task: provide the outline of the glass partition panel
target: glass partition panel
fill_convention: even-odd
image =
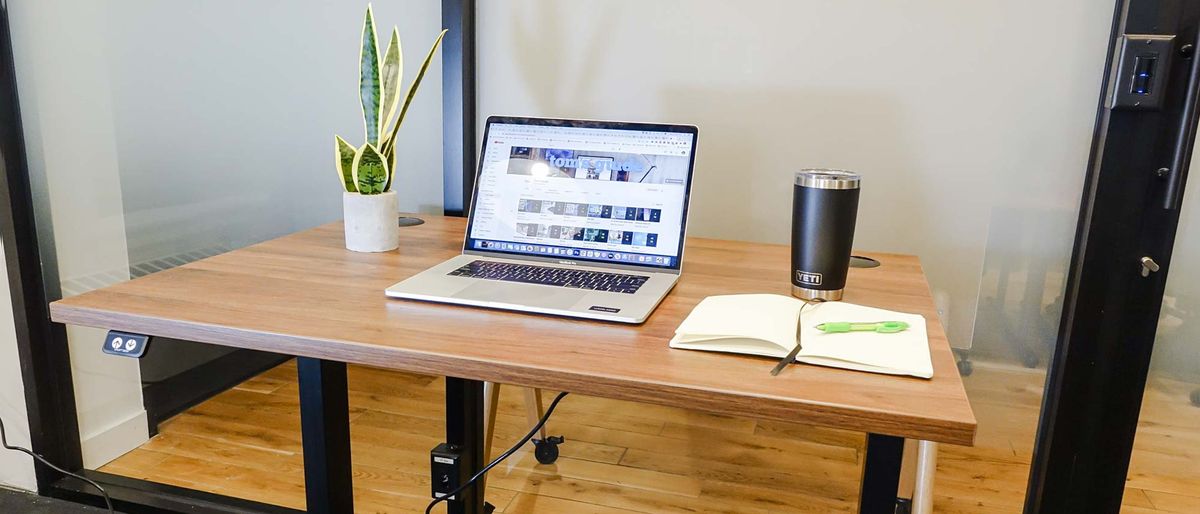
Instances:
[[[1158,325],[1153,354],[1128,473],[1124,512],[1132,514],[1155,512],[1200,512],[1200,180],[1195,179],[1200,163],[1194,158],[1191,165],[1193,179],[1187,185]]]
[[[975,448],[941,447],[934,503],[943,512],[1020,512],[1047,365],[1054,344],[1113,7],[1098,2],[754,2],[754,8],[726,0],[571,2],[556,0],[488,1],[479,4],[479,113],[694,123],[700,128],[691,235],[786,243],[792,172],[806,166],[840,166],[865,174],[857,248],[920,255],[952,343],[961,350],[961,369],[980,424]],[[360,2],[290,1],[10,0],[21,98],[44,252],[53,286],[67,296],[340,218],[339,194],[332,163],[332,134],[362,141],[356,82]],[[569,487],[531,472],[528,461],[493,479],[509,488],[514,508],[538,496],[526,483],[543,484],[551,506],[586,497],[653,512],[698,494],[704,502],[779,501],[779,481],[831,510],[852,507],[853,488],[823,489],[830,474],[856,479],[862,434],[647,408],[649,422],[624,411],[627,406],[576,397],[589,408],[564,406],[564,434],[578,443],[568,448]],[[1182,226],[1127,494],[1128,510],[1195,511],[1197,407],[1197,347],[1191,323],[1196,304],[1191,256],[1198,209],[1189,203]],[[98,356],[100,332],[72,327],[70,334],[86,466],[98,467],[145,440],[148,421],[143,390],[229,356],[226,350],[181,342],[162,360],[137,362]],[[371,489],[403,492],[402,509],[421,507],[426,493],[423,450],[437,440],[441,385],[437,380],[357,368],[351,371],[352,402],[365,407],[354,430],[387,443],[355,456]],[[294,369],[285,365],[257,377],[189,415],[179,426],[199,431],[217,421],[225,444],[236,443],[274,494],[268,501],[296,506],[299,495]],[[403,211],[441,212],[440,62],[436,61],[401,132],[398,185]],[[405,78],[410,80],[440,24],[436,2],[408,0],[376,4],[378,27],[398,25],[405,42]],[[178,446],[176,458],[139,467],[136,460],[162,457],[135,451],[127,469],[168,469],[180,484],[220,491],[213,481],[237,472],[239,464],[217,462],[210,478],[173,464],[212,443],[202,439]],[[830,468],[791,463],[786,478],[773,461],[746,457],[748,447],[823,455]],[[613,494],[608,479],[629,472],[666,491],[665,499]],[[526,420],[516,391],[509,390],[500,413],[502,439],[519,435]],[[1014,26],[1064,41],[1056,59],[1028,59],[1044,51],[1043,39],[1010,37]],[[236,418],[255,408],[271,431]],[[657,454],[665,446],[688,454],[685,459]],[[1039,94],[1029,95],[1029,77],[1039,77]]]
[[[334,133],[357,145],[364,141],[358,86],[358,59],[365,2],[285,1],[25,0],[8,1],[25,133],[50,297],[68,296],[340,219],[342,193],[334,165]],[[159,341],[143,361],[99,355],[102,331],[71,327],[69,335],[85,467],[96,469],[142,443],[163,419],[282,360],[183,341]],[[402,212],[442,213],[440,58],[436,59],[400,131],[396,184]],[[441,26],[438,2],[407,0],[381,3],[374,9],[383,45],[396,24],[404,42],[404,83],[411,81]]]

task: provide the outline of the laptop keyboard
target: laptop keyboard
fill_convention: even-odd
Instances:
[[[477,260],[469,263],[449,273],[449,275],[494,280],[555,286],[631,294],[636,292],[650,277],[644,276],[583,270]]]

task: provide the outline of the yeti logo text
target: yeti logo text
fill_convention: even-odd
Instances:
[[[799,271],[796,271],[796,282],[806,285],[820,285],[822,282],[822,274]]]

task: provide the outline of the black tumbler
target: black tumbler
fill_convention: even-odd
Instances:
[[[848,171],[825,169],[804,169],[795,174],[792,221],[792,295],[805,300],[837,301],[842,298],[850,262],[860,189],[860,175]]]

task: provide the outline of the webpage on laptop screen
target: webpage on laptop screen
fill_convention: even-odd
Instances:
[[[687,133],[507,124],[493,123],[488,131],[468,245],[472,249],[663,267],[677,266],[694,135]]]

